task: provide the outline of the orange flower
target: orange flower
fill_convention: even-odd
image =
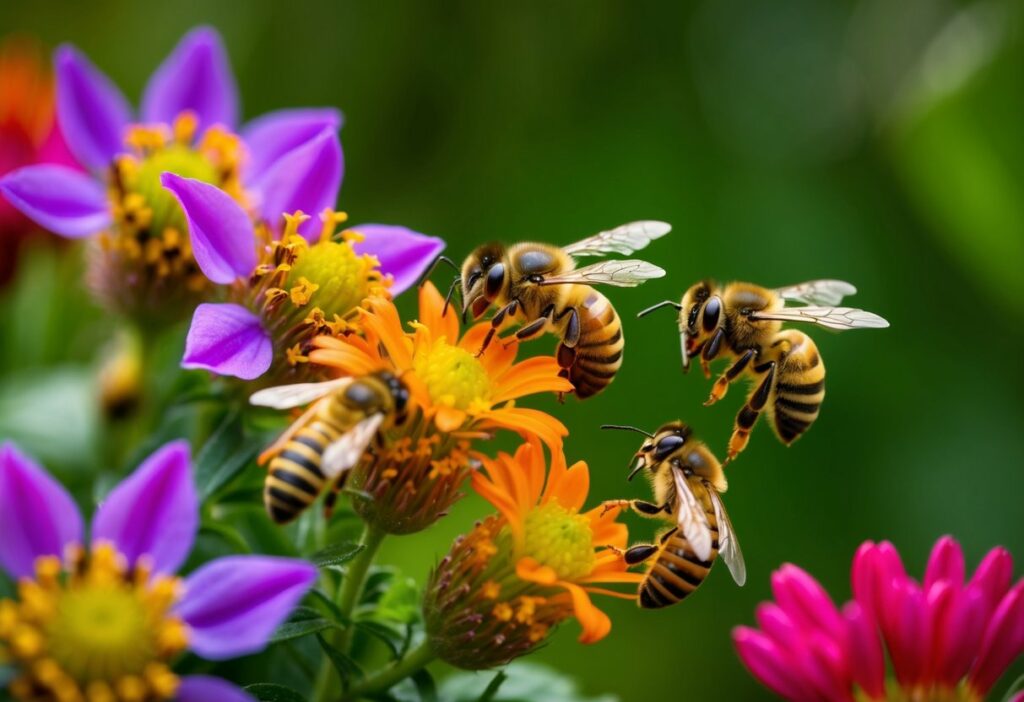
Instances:
[[[589,471],[582,461],[568,467],[560,450],[554,451],[545,481],[546,462],[541,444],[533,439],[511,455],[502,452],[494,459],[479,457],[484,470],[472,473],[473,488],[496,507],[500,513],[477,525],[471,533],[459,539],[431,577],[425,596],[425,616],[433,648],[446,662],[468,669],[494,666],[527,653],[545,640],[551,628],[567,618],[576,617],[582,628],[580,643],[595,643],[609,634],[612,621],[590,600],[593,593],[633,599],[635,594],[605,589],[600,584],[627,583],[635,586],[643,575],[629,572],[621,554],[629,539],[626,526],[617,522],[618,508],[581,511],[589,489]]]
[[[372,298],[360,320],[364,335],[340,338],[320,337],[314,341],[315,350],[308,355],[311,362],[333,367],[348,375],[357,376],[385,368],[400,375],[411,389],[416,403],[441,432],[476,432],[501,428],[513,430],[525,436],[538,436],[549,446],[557,448],[568,431],[559,421],[541,411],[513,406],[515,400],[526,395],[547,392],[568,392],[573,389],[568,380],[558,377],[559,367],[553,357],[536,357],[514,364],[519,343],[514,339],[501,343],[493,343],[480,355],[479,351],[490,324],[486,322],[474,325],[460,338],[459,318],[450,307],[446,312],[444,300],[432,283],[427,283],[419,291],[419,317],[408,333],[403,327],[397,309],[389,299]]]

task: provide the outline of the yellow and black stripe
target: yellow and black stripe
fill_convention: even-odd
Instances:
[[[264,499],[267,512],[277,524],[289,523],[313,503],[324,487],[326,479],[321,469],[321,460],[326,447],[338,439],[342,433],[323,421],[315,420],[301,429],[297,433],[271,461],[264,487]]]
[[[712,536],[712,550],[708,561],[701,560],[694,552],[689,542],[676,527],[661,546],[657,555],[638,588],[638,603],[642,608],[657,609],[678,603],[694,591],[704,582],[718,554],[718,531],[713,514],[708,514]]]
[[[622,363],[624,344],[621,320],[607,297],[595,290],[590,290],[582,305],[577,308],[580,319],[580,338],[575,348],[576,354],[575,360],[569,372],[569,379],[573,383],[577,397],[584,400],[602,391],[611,383]]]
[[[789,445],[806,432],[817,418],[825,395],[825,368],[817,348],[805,335],[803,342],[785,358],[779,370],[771,409],[772,423],[778,437],[784,444]]]

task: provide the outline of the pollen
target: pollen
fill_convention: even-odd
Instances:
[[[0,600],[0,650],[5,650],[20,675],[10,689],[16,700],[85,700],[102,699],[117,702],[172,699],[179,682],[167,663],[186,648],[188,634],[184,624],[170,613],[181,591],[178,579],[153,575],[144,562],[130,569],[111,545],[100,543],[87,556],[82,549],[74,549],[63,566],[55,557],[41,557],[36,564],[36,577],[19,582],[17,600]]]
[[[326,317],[345,316],[360,306],[365,298],[369,296],[372,284],[375,280],[373,262],[355,253],[350,244],[344,241],[339,242],[327,239],[311,245],[298,244],[295,250],[296,256],[284,286],[289,291],[292,302],[297,306],[313,304],[320,308]]]
[[[420,349],[413,360],[413,366],[417,375],[424,383],[433,402],[463,410],[482,404],[489,406],[492,392],[492,381],[478,359],[471,353],[459,347],[450,345],[445,339],[439,339],[429,346],[425,346]]]
[[[590,573],[595,563],[593,536],[588,518],[576,512],[566,509],[556,502],[549,502],[531,510],[526,516],[524,527],[524,552],[543,565],[552,568],[562,580],[576,580]]]

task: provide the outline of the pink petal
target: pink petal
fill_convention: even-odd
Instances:
[[[798,625],[824,632],[838,632],[842,630],[842,620],[833,602],[822,586],[810,575],[798,567],[791,564],[785,564],[773,574],[771,581],[773,593],[778,604]]]
[[[1005,548],[995,547],[988,553],[979,565],[970,581],[970,586],[976,587],[985,595],[989,612],[993,611],[1009,589],[1012,580],[1013,564],[1012,556]]]
[[[934,584],[940,580],[946,580],[959,587],[963,585],[965,570],[964,557],[961,547],[952,537],[947,535],[939,539],[933,548],[926,570],[924,581],[924,586],[926,591]]]
[[[843,613],[848,625],[847,630],[848,634],[847,651],[852,679],[874,699],[885,699],[885,660],[878,632],[861,606],[855,602],[851,602],[844,606]]]
[[[996,609],[986,629],[978,657],[969,677],[972,688],[983,695],[989,691],[1008,666],[1024,651],[1024,581],[1019,581],[1003,598]]]
[[[817,698],[808,681],[798,678],[797,673],[788,662],[783,650],[761,633],[747,627],[737,627],[733,632],[733,641],[741,661],[759,681],[777,694],[792,702],[816,702]]]

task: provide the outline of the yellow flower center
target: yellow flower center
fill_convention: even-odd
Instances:
[[[166,663],[186,647],[187,633],[184,624],[169,612],[181,591],[177,578],[152,575],[144,564],[128,570],[122,557],[108,544],[98,544],[87,558],[80,548],[72,554],[65,568],[56,557],[41,557],[36,564],[36,579],[19,582],[17,601],[0,599],[0,651],[13,662],[19,674],[9,687],[15,699],[28,700],[164,700],[173,698],[179,682]]]
[[[588,518],[575,511],[568,510],[553,501],[530,510],[525,519],[524,542],[525,555],[532,557],[542,564],[551,567],[562,580],[574,581],[590,573],[593,569],[595,561],[592,530]]]
[[[356,254],[349,242],[324,239],[312,245],[299,244],[295,249],[296,258],[292,265],[285,285],[289,290],[293,303],[300,306],[308,304],[320,308],[327,318],[347,316],[362,304],[370,292],[371,283],[369,278],[375,267],[375,259]]]
[[[214,164],[203,154],[195,150],[191,146],[180,144],[174,144],[154,152],[142,159],[137,168],[134,190],[141,195],[146,205],[151,211],[151,229],[159,232],[168,227],[173,227],[185,231],[186,224],[184,214],[174,196],[161,185],[160,178],[162,173],[167,172],[213,184],[218,184],[219,174]]]
[[[492,391],[492,382],[479,360],[471,353],[459,347],[450,345],[444,340],[436,340],[431,345],[418,348],[413,360],[413,365],[417,375],[427,387],[431,400],[436,404],[443,404],[462,410],[470,409],[475,404],[489,405]]]

